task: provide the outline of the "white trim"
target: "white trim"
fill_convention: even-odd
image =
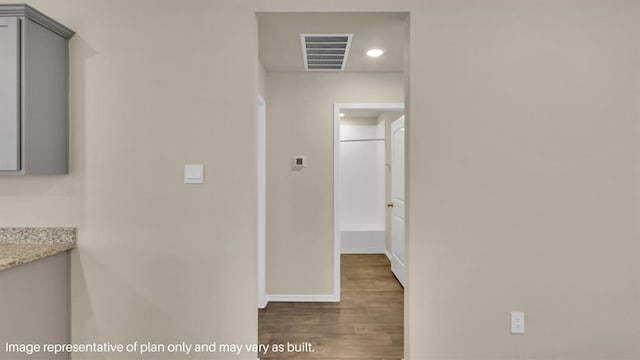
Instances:
[[[340,133],[340,113],[344,110],[364,110],[397,111],[405,111],[405,107],[403,103],[336,103],[334,107],[334,177],[333,189],[334,235],[334,295],[335,301],[340,301],[340,265],[341,243],[339,208],[340,201],[339,190],[339,185]]]
[[[341,252],[343,254],[385,254],[386,250],[379,248],[350,248],[348,249],[342,249]]]
[[[333,295],[267,295],[268,302],[339,302],[340,300]]]
[[[404,289],[405,286],[404,286],[406,278],[406,269],[403,262],[397,256],[393,255],[392,255],[395,260],[391,260],[391,268],[392,272],[396,277]]]
[[[257,218],[258,223],[257,228],[258,256],[258,308],[265,308],[268,302],[266,295],[266,102],[262,96],[258,96],[257,103],[257,191],[258,195],[257,204],[258,211]]]
[[[391,253],[387,250],[385,248],[384,254],[386,255],[390,262],[391,262]]]
[[[340,265],[341,243],[341,238],[339,208],[340,201],[339,192],[339,161],[340,155],[339,151],[340,147],[340,118],[341,108],[339,104],[334,104],[334,159],[333,163],[334,167],[333,195],[334,207],[334,265],[334,296],[339,300],[341,296],[340,291]]]
[[[384,253],[386,246],[386,232],[383,227],[379,230],[367,230],[359,231],[341,230],[341,234],[340,245],[342,254],[373,253],[380,254]]]

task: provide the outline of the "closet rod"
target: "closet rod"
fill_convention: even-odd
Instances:
[[[385,141],[385,139],[383,138],[381,139],[354,139],[340,140],[340,142],[357,142],[374,141]]]

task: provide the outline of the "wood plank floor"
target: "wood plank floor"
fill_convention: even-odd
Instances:
[[[362,360],[398,360],[403,358],[403,324],[404,314],[403,305],[404,291],[391,272],[390,263],[386,256],[381,254],[342,254],[341,259],[341,303],[269,303],[265,309],[259,311],[259,343],[271,345],[276,344],[299,344],[310,342],[315,352],[294,352],[274,353],[270,352],[266,355],[260,355],[260,359],[339,359]]]

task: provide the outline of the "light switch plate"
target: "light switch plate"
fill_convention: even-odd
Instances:
[[[525,332],[525,314],[524,312],[514,311],[515,312],[511,312],[511,333],[514,334],[524,334]]]
[[[204,166],[201,164],[186,164],[184,171],[184,180],[185,184],[204,184]]]

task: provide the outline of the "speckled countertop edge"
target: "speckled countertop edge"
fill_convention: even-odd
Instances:
[[[0,244],[66,244],[75,243],[77,234],[77,228],[30,227],[0,227]]]
[[[0,227],[0,271],[8,269],[13,267],[60,253],[74,248],[76,245],[77,228],[32,228]]]

